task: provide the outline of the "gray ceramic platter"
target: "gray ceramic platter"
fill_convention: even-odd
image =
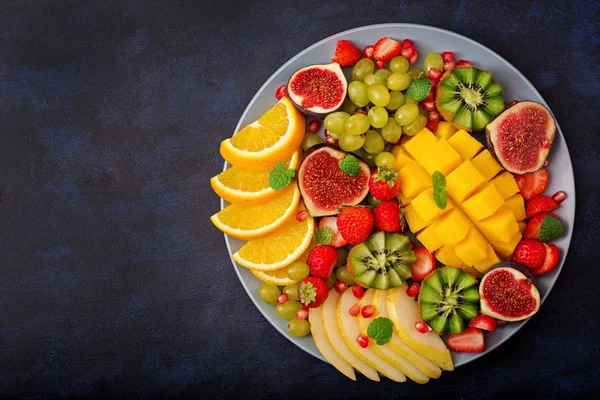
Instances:
[[[362,49],[365,45],[374,44],[381,37],[388,36],[400,41],[407,37],[413,40],[420,54],[416,65],[421,69],[424,56],[431,52],[454,51],[456,60],[467,59],[477,66],[493,73],[495,80],[503,86],[505,91],[505,100],[533,100],[549,106],[530,82],[514,66],[497,54],[486,47],[468,38],[449,31],[427,26],[408,24],[381,24],[361,27],[336,34],[318,42],[299,53],[277,70],[262,86],[250,102],[235,128],[235,133],[258,118],[276,103],[274,96],[277,87],[286,83],[291,75],[298,69],[307,65],[329,63],[335,51],[337,41],[343,39],[350,40]],[[549,167],[550,181],[545,193],[552,194],[559,190],[567,191],[568,196],[556,213],[562,221],[565,229],[565,234],[554,242],[561,250],[560,265],[549,273],[538,278],[536,282],[543,300],[547,298],[563,267],[571,239],[574,222],[575,204],[575,188],[572,165],[568,148],[559,126],[549,159]],[[232,261],[235,270],[246,291],[256,306],[268,321],[283,335],[294,344],[315,357],[326,362],[320,354],[311,337],[298,338],[286,333],[286,321],[277,316],[273,307],[262,302],[258,295],[258,288],[262,283],[248,270]],[[483,356],[498,347],[516,333],[528,320],[517,323],[511,323],[499,328],[494,332],[486,334],[486,350],[480,354],[462,353],[452,353],[456,368]],[[226,245],[230,256],[243,245],[242,241],[225,236]],[[547,318],[551,315],[542,307],[533,318]],[[221,209],[228,204],[221,200]],[[224,169],[230,167],[225,163]]]

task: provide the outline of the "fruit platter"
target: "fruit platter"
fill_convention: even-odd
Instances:
[[[220,142],[220,153],[225,161],[224,170],[209,181],[222,203],[210,220],[223,233],[235,269],[248,294],[265,317],[289,340],[354,381],[361,375],[371,380],[411,381],[422,384],[491,351],[514,334],[541,309],[565,262],[573,227],[575,203],[574,178],[567,146],[553,114],[534,87],[512,65],[485,47],[463,36],[431,27],[406,24],[387,24],[358,28],[332,36],[304,50],[275,72],[251,101],[232,136]]]

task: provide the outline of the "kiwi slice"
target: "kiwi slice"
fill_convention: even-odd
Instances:
[[[383,289],[400,286],[405,280],[411,277],[411,264],[416,260],[416,256],[409,246],[410,240],[406,235],[377,232],[367,238],[367,240],[353,247],[348,254],[347,265],[348,270],[354,281],[365,287]]]
[[[442,77],[437,89],[436,104],[439,112],[445,120],[460,128],[470,131],[478,131],[484,129],[487,124],[505,108],[502,88],[493,78],[489,72],[473,67],[463,67],[454,69]]]
[[[479,296],[477,280],[462,270],[450,267],[445,267],[436,270],[422,281],[419,298],[419,305],[421,317],[432,329],[439,333],[445,332],[458,333],[462,332],[466,324],[478,314],[479,306]]]

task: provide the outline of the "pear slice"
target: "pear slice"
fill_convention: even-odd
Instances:
[[[317,308],[310,308],[308,317],[310,323],[311,333],[316,346],[325,359],[340,372],[349,378],[355,381],[356,377],[355,372],[351,365],[347,363],[344,359],[337,354],[333,348],[326,335],[322,317],[323,315],[323,307],[319,307]]]
[[[450,371],[454,369],[453,363],[450,352],[438,334],[432,331],[425,333],[418,332],[415,327],[415,322],[421,320],[417,302],[406,294],[407,285],[404,283],[400,286],[389,290],[387,297],[387,310],[392,321],[396,332],[402,341],[411,348],[430,360],[443,369]]]
[[[435,379],[439,378],[441,376],[442,370],[434,363],[419,353],[409,347],[397,336],[396,332],[394,332],[388,345],[390,348],[416,367],[429,377]],[[388,290],[378,290],[374,292],[372,303],[377,309],[378,317],[390,318],[387,309],[387,300]]]
[[[345,362],[353,367],[364,375],[369,379],[375,381],[380,381],[380,377],[375,369],[360,359],[347,345],[338,326],[337,317],[337,305],[340,294],[333,289],[331,289],[325,303],[321,305],[324,330],[329,343],[334,350]]]
[[[363,348],[358,344],[356,339],[361,332],[361,328],[357,317],[351,316],[349,312],[350,308],[357,303],[357,299],[354,295],[351,289],[347,289],[339,298],[337,306],[337,316],[339,328],[346,343],[359,358],[385,376],[394,381],[399,382],[406,382],[406,375],[382,358],[374,351],[373,347],[378,345],[371,340],[367,348]]]
[[[387,362],[399,370],[412,380],[418,383],[423,384],[429,382],[429,377],[402,356],[402,354],[396,353],[388,344],[380,345],[374,343],[369,347],[378,355]],[[361,308],[371,304],[375,307],[376,311],[375,315],[369,318],[365,318],[361,315],[357,316],[362,333],[366,334],[370,323],[376,318],[382,316],[378,314],[379,307],[373,303],[374,293],[381,291],[376,289],[373,289],[366,291],[363,297],[360,301]]]

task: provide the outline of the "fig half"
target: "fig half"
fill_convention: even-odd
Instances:
[[[310,116],[321,117],[340,108],[346,97],[347,89],[347,82],[339,63],[332,63],[323,65],[311,65],[301,68],[293,74],[288,82],[287,89],[289,97],[292,101],[301,111]]]
[[[540,169],[546,161],[556,133],[556,123],[550,111],[544,105],[531,101],[524,101],[517,103],[504,111],[494,120],[486,126],[486,136],[489,149],[505,169],[513,173],[522,174],[534,172]]]

